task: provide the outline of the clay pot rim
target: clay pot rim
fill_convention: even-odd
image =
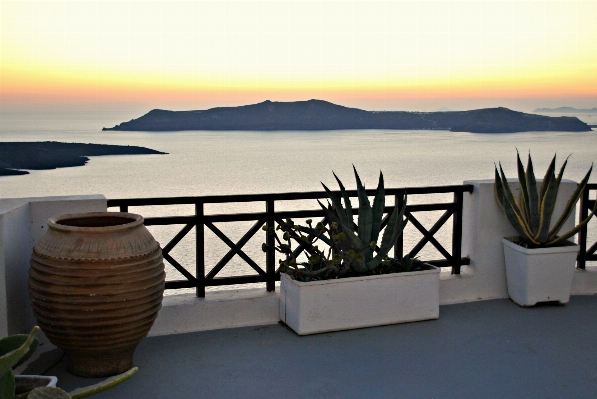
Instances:
[[[81,213],[65,214],[49,218],[47,223],[50,229],[65,232],[103,233],[122,231],[134,228],[144,223],[144,219],[141,215],[125,212],[89,212],[85,213]],[[130,222],[116,225],[106,226],[85,227],[79,226],[70,226],[59,223],[71,219],[84,219],[86,218],[117,218],[130,219]]]

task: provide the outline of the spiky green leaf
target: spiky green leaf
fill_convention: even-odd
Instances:
[[[526,223],[522,219],[514,210],[512,204],[503,197],[504,211],[507,219],[521,237],[522,239],[531,243],[536,244],[536,240],[534,240],[533,235],[528,229]]]
[[[29,335],[25,334],[17,334],[0,339],[0,357],[18,348],[28,341]],[[12,367],[13,369],[17,367],[27,360],[34,352],[38,345],[38,339],[34,338],[26,354],[22,356],[18,362]]]
[[[495,169],[495,177],[494,190],[494,194],[496,201],[502,210],[502,211],[506,211],[504,209],[503,199],[504,201],[504,196],[503,192],[504,190],[501,178],[497,169],[497,166],[494,165]]]
[[[372,228],[371,232],[370,241],[377,242],[381,228],[381,226],[385,204],[385,192],[383,175],[380,170],[380,173],[378,185],[374,199],[372,211]]]
[[[528,215],[530,214],[529,203],[529,197],[528,186],[526,176],[523,165],[521,161],[520,156],[517,149],[517,166],[518,176],[521,187],[520,206],[523,211],[521,215],[528,225]]]
[[[331,201],[339,220],[343,224],[347,225],[352,222],[352,217],[350,222],[347,217],[346,212],[340,201],[336,195],[332,192],[328,188],[325,184],[321,183],[328,196]]]
[[[538,230],[540,221],[539,220],[539,207],[540,207],[538,190],[531,157],[529,152],[526,175],[526,179],[528,187],[528,206],[529,210],[528,221],[528,230],[530,230],[530,235],[535,236]]]
[[[557,193],[558,193],[556,181],[554,177],[547,185],[543,198],[541,205],[540,212],[540,222],[538,234],[534,238],[542,245],[548,241],[548,236],[551,219],[553,212],[555,208]]]
[[[5,354],[0,357],[0,376],[12,369],[23,357],[27,355],[31,346],[35,340],[35,336],[39,330],[39,326],[35,326],[32,330],[27,339],[22,345],[15,349]]]
[[[15,395],[15,377],[12,368],[8,368],[10,369],[6,372],[0,375],[0,398],[5,399],[14,399]]]
[[[575,210],[576,204],[579,200],[588,182],[590,175],[592,171],[593,166],[592,164],[590,168],[585,176],[578,185],[569,199],[560,217],[549,232],[550,241],[557,236],[558,233],[561,229],[572,212]]]
[[[516,230],[520,236],[531,241],[534,235],[531,231],[528,224],[522,215],[523,211],[521,209],[519,204],[516,200],[508,183],[500,163],[501,178],[500,176],[501,183],[495,186],[497,196],[501,197],[501,202],[505,214],[510,223]],[[497,202],[500,202],[499,198]]]
[[[109,378],[97,384],[92,385],[84,388],[79,388],[69,393],[73,399],[80,399],[105,391],[127,380],[137,373],[138,369],[139,368],[135,367],[123,373]]]
[[[542,203],[547,191],[549,187],[555,179],[555,168],[556,156],[555,154],[547,170],[543,179],[539,195],[539,203]]]
[[[366,193],[365,188],[361,182],[361,181],[354,165],[353,164],[353,168],[357,184],[357,191],[359,202],[358,231],[358,235],[359,239],[363,242],[370,242],[370,240],[372,229],[372,222],[373,218],[371,205]]]
[[[348,222],[347,222],[346,226],[354,231],[354,224],[352,208],[352,204],[350,198],[347,193],[344,186],[338,177],[337,177],[334,172],[333,174],[340,188],[344,202],[345,207],[345,211],[347,218]]]
[[[404,214],[406,207],[406,196],[405,194],[403,208],[398,212],[396,206],[391,215],[387,226],[382,238],[382,242],[380,248],[375,257],[372,258],[367,264],[367,268],[371,270],[378,266],[395,244],[398,239],[399,238],[408,222],[408,219],[404,219]]]
[[[395,206],[393,210],[383,235],[382,240],[378,254],[381,252],[388,251],[395,243],[397,239],[406,225],[408,221],[404,216],[406,208],[407,201],[407,197],[405,194],[403,205],[399,211]]]
[[[590,214],[574,228],[566,233],[558,237],[553,237],[552,240],[547,243],[547,246],[555,245],[571,237],[580,231],[591,219],[597,212],[597,200]]]

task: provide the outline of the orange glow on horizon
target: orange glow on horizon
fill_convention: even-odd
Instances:
[[[224,105],[241,105],[264,101],[295,101],[315,98],[365,109],[419,109],[446,102],[469,109],[484,104],[504,105],[535,101],[537,107],[568,100],[560,105],[595,106],[597,102],[597,25],[593,20],[597,12],[597,1],[541,2],[479,2],[439,1],[430,6],[424,2],[318,2],[302,1],[266,2],[248,0],[243,2],[79,2],[61,1],[23,2],[3,2],[0,20],[0,101],[3,109],[31,106],[127,103],[155,107],[198,109]]]
[[[3,67],[0,95],[4,104],[51,101],[65,104],[82,102],[86,103],[118,101],[122,102],[189,103],[216,103],[227,102],[241,105],[268,99],[275,101],[294,101],[315,98],[341,103],[345,100],[361,100],[394,101],[413,99],[426,99],[443,100],[493,98],[497,100],[517,98],[594,98],[597,85],[597,73],[553,77],[548,86],[544,83],[547,78],[540,76],[525,76],[493,78],[424,79],[407,82],[350,82],[346,81],[286,84],[279,82],[250,85],[242,82],[188,82],[162,77],[153,78],[149,76],[126,79],[100,75],[89,76],[64,73],[39,73],[35,71],[15,71]]]

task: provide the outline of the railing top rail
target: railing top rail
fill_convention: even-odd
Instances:
[[[327,198],[326,191],[312,191],[310,192],[300,192],[255,194],[227,195],[196,196],[194,197],[168,197],[146,198],[114,199],[108,199],[108,206],[111,207],[124,205],[131,206],[172,205],[207,203],[251,202],[274,200],[275,201],[312,199]],[[386,195],[419,194],[431,194],[473,192],[473,185],[451,185],[449,186],[415,187],[399,188],[389,188],[385,189]],[[352,197],[357,197],[357,190],[347,190],[348,195]],[[375,189],[366,190],[368,195],[375,195]],[[339,193],[337,190],[332,192]]]
[[[589,183],[591,184],[587,184],[586,188],[589,190],[597,190],[597,183]]]

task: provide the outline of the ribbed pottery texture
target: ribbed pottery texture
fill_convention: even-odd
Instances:
[[[132,366],[133,353],[137,345],[148,333],[161,307],[165,281],[163,258],[159,245],[143,224],[143,216],[127,213],[104,213],[93,213],[63,215],[48,220],[48,230],[34,248],[29,273],[29,291],[34,313],[42,330],[51,342],[65,351],[67,358],[69,371],[76,375],[94,377],[113,375],[126,371]]]

